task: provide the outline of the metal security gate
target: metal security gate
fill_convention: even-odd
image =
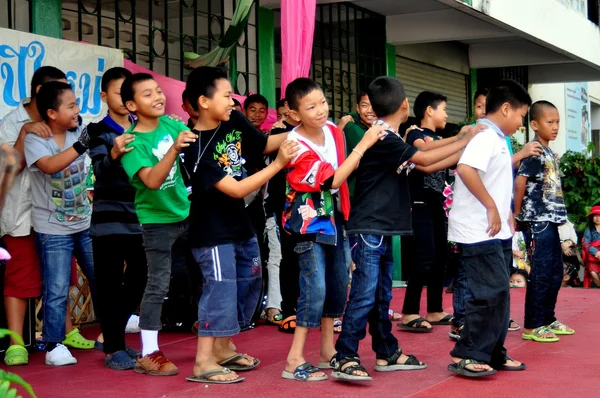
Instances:
[[[404,84],[411,111],[416,97],[421,91],[432,91],[441,93],[448,98],[447,106],[448,122],[453,123],[458,123],[464,121],[468,115],[468,105],[467,82],[466,76],[462,74],[412,60],[397,56],[396,59],[396,76]]]

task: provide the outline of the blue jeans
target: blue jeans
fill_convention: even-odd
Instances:
[[[350,243],[353,248],[352,255],[356,268],[353,273],[350,294],[343,319],[342,331],[336,343],[337,360],[347,357],[357,357],[359,342],[365,338],[367,322],[369,325],[369,331],[372,337],[372,348],[378,358],[387,358],[393,355],[398,347],[398,341],[391,333],[392,325],[388,315],[389,307],[392,296],[392,274],[393,266],[392,241],[391,237],[376,235],[359,235],[350,237]]]
[[[237,334],[241,328],[250,324],[259,299],[262,283],[262,270],[259,245],[256,236],[248,240],[208,247],[196,248],[191,250],[202,272],[203,278],[203,290],[198,309],[198,319],[199,323],[198,336],[227,337]]]
[[[534,223],[523,223],[522,228],[528,250],[528,254],[531,262],[531,271],[527,286],[525,306],[525,328],[531,329],[550,324],[555,321],[555,308],[564,273],[560,240],[558,232],[558,225],[550,222],[536,222]]]
[[[346,260],[345,247],[342,230],[338,229],[336,246],[311,241],[299,242],[294,249],[298,256],[300,272],[299,284],[300,288],[300,295],[297,305],[297,315],[296,326],[311,328],[319,328],[322,318],[334,318],[342,316],[347,295],[349,278],[349,265]]]
[[[35,233],[37,250],[39,256],[42,275],[42,296],[44,320],[43,325],[43,336],[48,343],[61,343],[65,338],[65,313],[67,309],[70,282],[72,258],[75,257],[89,283],[93,302],[96,303],[95,296],[96,291],[92,247],[92,241],[87,230],[69,235],[58,235]]]
[[[467,290],[467,280],[462,255],[461,255],[454,282],[453,293],[453,311],[454,319],[453,323],[455,327],[464,326],[467,301],[471,298],[468,288]]]

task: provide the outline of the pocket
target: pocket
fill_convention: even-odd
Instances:
[[[314,245],[314,242],[310,241],[306,241],[308,242],[298,242],[294,248],[294,252],[299,255],[308,252],[308,251],[313,249]]]
[[[307,277],[316,272],[318,267],[317,261],[318,261],[314,252],[314,242],[300,242],[295,246],[294,251],[298,256],[299,269],[302,276]]]

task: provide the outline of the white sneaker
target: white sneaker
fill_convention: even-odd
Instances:
[[[77,363],[77,358],[73,357],[68,348],[62,344],[58,343],[52,351],[46,352],[45,361],[46,365],[58,366],[71,365]]]
[[[139,316],[135,315],[131,315],[127,323],[125,330],[126,333],[137,333],[141,331],[141,330],[139,326]]]

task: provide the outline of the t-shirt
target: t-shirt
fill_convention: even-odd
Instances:
[[[135,135],[135,140],[127,146],[135,146],[134,150],[127,153],[122,157],[121,162],[132,184],[136,188],[135,203],[136,212],[141,224],[163,224],[180,222],[186,219],[189,214],[190,204],[187,191],[181,173],[179,161],[174,162],[165,180],[157,190],[151,189],[144,184],[137,174],[142,168],[155,166],[167,153],[181,132],[188,129],[186,125],[179,121],[173,120],[165,116],[160,118],[158,127],[152,132],[135,132],[135,124],[124,133]]]
[[[425,202],[432,192],[434,192],[441,195],[444,191],[446,179],[446,171],[442,170],[427,174],[418,170],[414,170],[409,175],[409,182],[411,198],[412,201]],[[440,139],[432,130],[423,127],[422,130],[411,130],[408,135],[406,142],[410,145],[414,146],[414,142],[420,139],[426,142],[436,141]]]
[[[397,135],[390,132],[383,140],[379,140],[369,149],[365,153],[355,173],[356,183],[353,201],[348,226],[348,234],[374,234],[387,236],[400,235],[410,235],[412,231],[411,215],[410,211],[411,207],[407,174],[412,166],[409,161],[418,150],[407,144]]]
[[[543,150],[542,154],[538,157],[532,156],[527,158],[522,161],[519,169],[516,175],[527,177],[526,189],[522,204],[521,213],[516,217],[520,221],[543,222],[549,222],[561,224],[567,221],[567,213],[562,191],[560,175],[559,162],[557,158],[550,148],[542,146]]]
[[[267,217],[271,217],[271,214],[275,214],[276,218],[280,218],[284,208],[286,192],[286,182],[285,171],[282,170],[275,175],[267,184],[264,200],[264,207]],[[283,121],[285,128],[278,128],[271,131],[270,135],[276,135],[286,133],[292,130],[295,126]],[[275,152],[268,157],[271,162],[276,158],[277,152]]]
[[[67,168],[52,175],[46,174],[34,164],[40,159],[47,156],[54,156],[70,148],[78,139],[85,127],[80,125],[75,131],[67,131],[63,148],[58,147],[54,138],[44,139],[32,134],[27,135],[24,142],[26,162],[31,174],[32,202],[32,222],[34,230],[39,233],[57,235],[68,235],[83,231],[89,228],[91,219],[91,206],[87,196],[85,154],[78,156]]]
[[[500,232],[495,237],[490,237],[486,230],[488,226],[487,211],[481,203],[467,188],[457,173],[455,182],[452,208],[449,214],[448,239],[454,242],[468,244],[488,241],[494,239],[510,239],[512,235],[508,221],[510,215],[513,186],[513,176],[511,158],[504,134],[497,126],[487,119],[478,120],[478,124],[484,124],[489,127],[476,135],[465,148],[459,162],[477,170],[487,191],[495,201],[502,223]]]
[[[193,130],[201,138],[184,151],[185,167],[192,176],[192,197],[189,238],[192,247],[206,247],[250,239],[255,234],[245,207],[244,199],[230,197],[213,186],[228,175],[239,181],[247,177],[247,170],[259,168],[263,161],[263,155],[268,137],[259,131],[238,111],[233,111],[230,120],[222,122],[216,129],[203,131]],[[199,158],[198,167],[194,172],[195,165]]]
[[[362,139],[369,127],[362,122],[358,114],[351,114],[354,120],[354,122],[347,123],[343,130],[346,141],[346,145],[347,157],[351,154],[353,149],[355,148]],[[350,192],[351,200],[353,200],[355,185],[355,178],[354,174],[350,174],[352,175],[347,180]]]

